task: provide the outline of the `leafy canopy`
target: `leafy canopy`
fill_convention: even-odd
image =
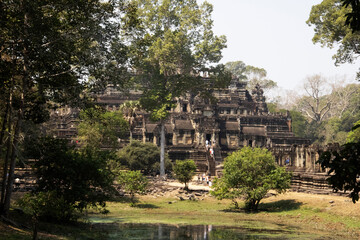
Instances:
[[[271,152],[266,149],[245,147],[240,150],[234,152],[225,159],[223,177],[214,181],[213,189],[210,193],[220,199],[227,198],[234,199],[242,197],[245,197],[246,207],[251,210],[257,210],[259,203],[265,196],[270,189],[276,190],[279,193],[283,193],[290,187],[291,173],[286,172],[285,168],[279,167],[275,164],[275,159]]]
[[[212,30],[213,23],[211,19],[212,5],[206,2],[199,6],[195,0],[176,1],[164,0],[134,0],[130,2],[137,8],[137,16],[139,20],[135,35],[131,36],[131,50],[130,55],[134,64],[133,67],[136,72],[137,79],[142,87],[143,93],[143,97],[140,102],[144,109],[150,112],[153,119],[158,120],[165,119],[168,115],[168,109],[174,106],[174,99],[182,95],[190,90],[196,92],[210,86],[209,84],[205,83],[199,75],[200,71],[208,70],[213,72],[214,78],[208,79],[212,84],[219,83],[223,83],[228,77],[224,72],[222,66],[209,68],[208,64],[217,63],[221,58],[221,50],[225,48],[226,38],[223,36],[215,36]]]
[[[124,166],[131,170],[135,171],[136,170],[142,170],[145,174],[156,173],[159,171],[159,167],[160,151],[159,147],[152,143],[143,143],[139,141],[132,141],[126,146],[117,152],[117,157],[122,166]],[[166,160],[166,169],[171,170],[171,164],[169,160]]]
[[[118,146],[118,140],[125,137],[128,131],[128,122],[124,118],[120,111],[106,111],[98,107],[91,108],[85,109],[80,112],[80,118],[81,122],[78,126],[78,137],[80,141],[81,146],[84,147],[100,148],[101,147],[110,147],[114,148]]]
[[[185,184],[185,189],[188,189],[187,184],[192,178],[195,174],[196,169],[196,165],[194,161],[189,159],[187,160],[176,160],[174,167],[175,178],[180,182]]]
[[[347,139],[352,141],[350,141],[341,146],[340,150],[333,150],[325,151],[320,157],[318,163],[320,163],[323,169],[328,169],[328,174],[329,176],[328,181],[335,191],[351,191],[350,196],[354,203],[359,200],[360,184],[358,179],[360,172],[360,143],[359,138],[357,138],[355,134],[349,134],[350,138]],[[359,120],[355,125],[352,133],[356,133],[360,128]]]
[[[130,194],[132,205],[134,201],[135,194],[144,194],[146,190],[148,183],[148,181],[146,177],[139,171],[120,171],[118,176],[117,177],[117,181],[118,183],[124,191]]]
[[[107,167],[106,161],[107,157],[105,152],[96,151],[93,149],[89,150],[77,151],[68,146],[68,142],[64,140],[47,137],[42,139],[38,143],[39,150],[37,158],[38,160],[35,165],[35,174],[37,178],[37,185],[36,192],[40,192],[49,193],[48,197],[59,199],[66,208],[58,209],[61,213],[55,215],[48,211],[43,214],[47,217],[60,217],[57,221],[67,221],[71,220],[76,216],[76,212],[80,212],[89,207],[99,207],[103,209],[105,206],[105,202],[110,194],[112,194],[114,190],[112,186],[113,180],[113,176]],[[51,210],[53,208],[45,206],[45,209]],[[49,201],[50,207],[53,202]]]
[[[346,63],[351,63],[355,62],[360,53],[358,46],[360,41],[360,31],[352,31],[348,24],[350,22],[347,18],[348,14],[351,14],[351,7],[344,7],[340,0],[323,0],[321,3],[313,6],[307,23],[309,26],[313,25],[315,33],[313,39],[313,43],[320,43],[322,47],[330,47],[328,48],[338,47],[337,52],[333,57],[336,65]],[[342,2],[354,2],[346,0]],[[359,11],[358,7],[355,11]],[[358,74],[358,79],[360,76],[358,72]]]

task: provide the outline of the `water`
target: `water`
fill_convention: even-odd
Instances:
[[[279,230],[242,228],[238,227],[230,227],[206,225],[178,225],[156,224],[149,224],[99,223],[92,224],[91,230],[81,235],[74,238],[78,240],[100,239],[113,240],[117,239],[138,240],[151,240],[155,239],[164,240],[213,240],[222,239],[226,240],[247,239],[322,239],[312,236],[308,236],[297,233],[290,229]]]

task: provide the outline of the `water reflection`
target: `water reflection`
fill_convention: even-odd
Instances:
[[[117,239],[127,239],[131,240],[140,239],[144,240],[148,239],[171,240],[206,240],[229,239],[233,240],[240,239],[290,239],[287,237],[290,232],[283,230],[257,230],[245,228],[226,227],[207,225],[176,225],[154,224],[119,224],[115,223],[111,224],[98,223],[93,225],[91,232],[84,236],[75,238],[78,239],[106,239],[110,240]]]

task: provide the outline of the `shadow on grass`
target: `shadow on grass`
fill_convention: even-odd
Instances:
[[[152,204],[142,203],[144,204],[134,204],[134,206],[132,207],[138,208],[149,209],[153,209],[160,208],[159,206]]]
[[[302,204],[301,202],[297,202],[296,200],[291,199],[289,200],[281,200],[274,202],[264,203],[260,203],[258,209],[259,210],[250,210],[243,208],[230,208],[222,210],[220,211],[226,212],[230,212],[249,213],[268,212],[281,212],[290,211],[294,210],[299,209]]]
[[[297,201],[293,199],[288,199],[290,200],[281,200],[274,202],[264,203],[260,203],[259,207],[259,211],[276,212],[281,212],[294,210],[299,209],[302,204],[301,202],[297,202]]]
[[[119,197],[121,196],[114,197],[110,199],[108,200],[112,202],[123,203],[131,203],[131,199],[130,197],[125,195],[126,196],[123,196]],[[136,204],[138,201],[139,200],[135,198],[134,200]]]

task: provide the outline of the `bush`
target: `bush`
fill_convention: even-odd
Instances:
[[[266,149],[245,147],[233,153],[225,159],[223,178],[214,180],[212,195],[216,196],[219,199],[228,198],[234,201],[237,198],[244,196],[245,200],[246,208],[250,210],[257,210],[259,203],[265,196],[270,189],[276,190],[280,194],[290,187],[291,173],[286,172],[285,168],[279,167],[275,164],[275,159],[270,151]]]
[[[153,173],[155,174],[159,173],[160,169],[160,163],[159,165],[160,157],[160,151],[159,147],[151,143],[143,143],[139,141],[131,141],[129,144],[119,151],[118,151],[117,155],[121,164],[122,165],[133,171],[137,171],[137,170],[141,171],[145,174],[149,174]],[[165,162],[167,171],[171,171],[172,166],[170,162],[166,156]]]
[[[119,174],[118,178],[118,182],[121,186],[122,189],[129,194],[130,194],[130,197],[132,205],[135,203],[135,194],[144,194],[146,190],[148,182],[147,178],[139,171],[120,171]]]
[[[43,216],[61,222],[67,222],[76,219],[76,214],[89,207],[94,207],[104,211],[105,206],[105,202],[115,190],[112,186],[114,178],[113,174],[108,170],[106,161],[107,159],[107,153],[92,149],[84,149],[80,152],[68,146],[66,141],[47,137],[39,141],[40,147],[39,158],[35,165],[35,172],[38,184],[35,191],[36,194],[45,193],[50,197],[59,201],[57,205],[55,201],[51,201],[45,206],[53,206],[47,207],[41,212]],[[54,206],[48,204],[55,204]]]

